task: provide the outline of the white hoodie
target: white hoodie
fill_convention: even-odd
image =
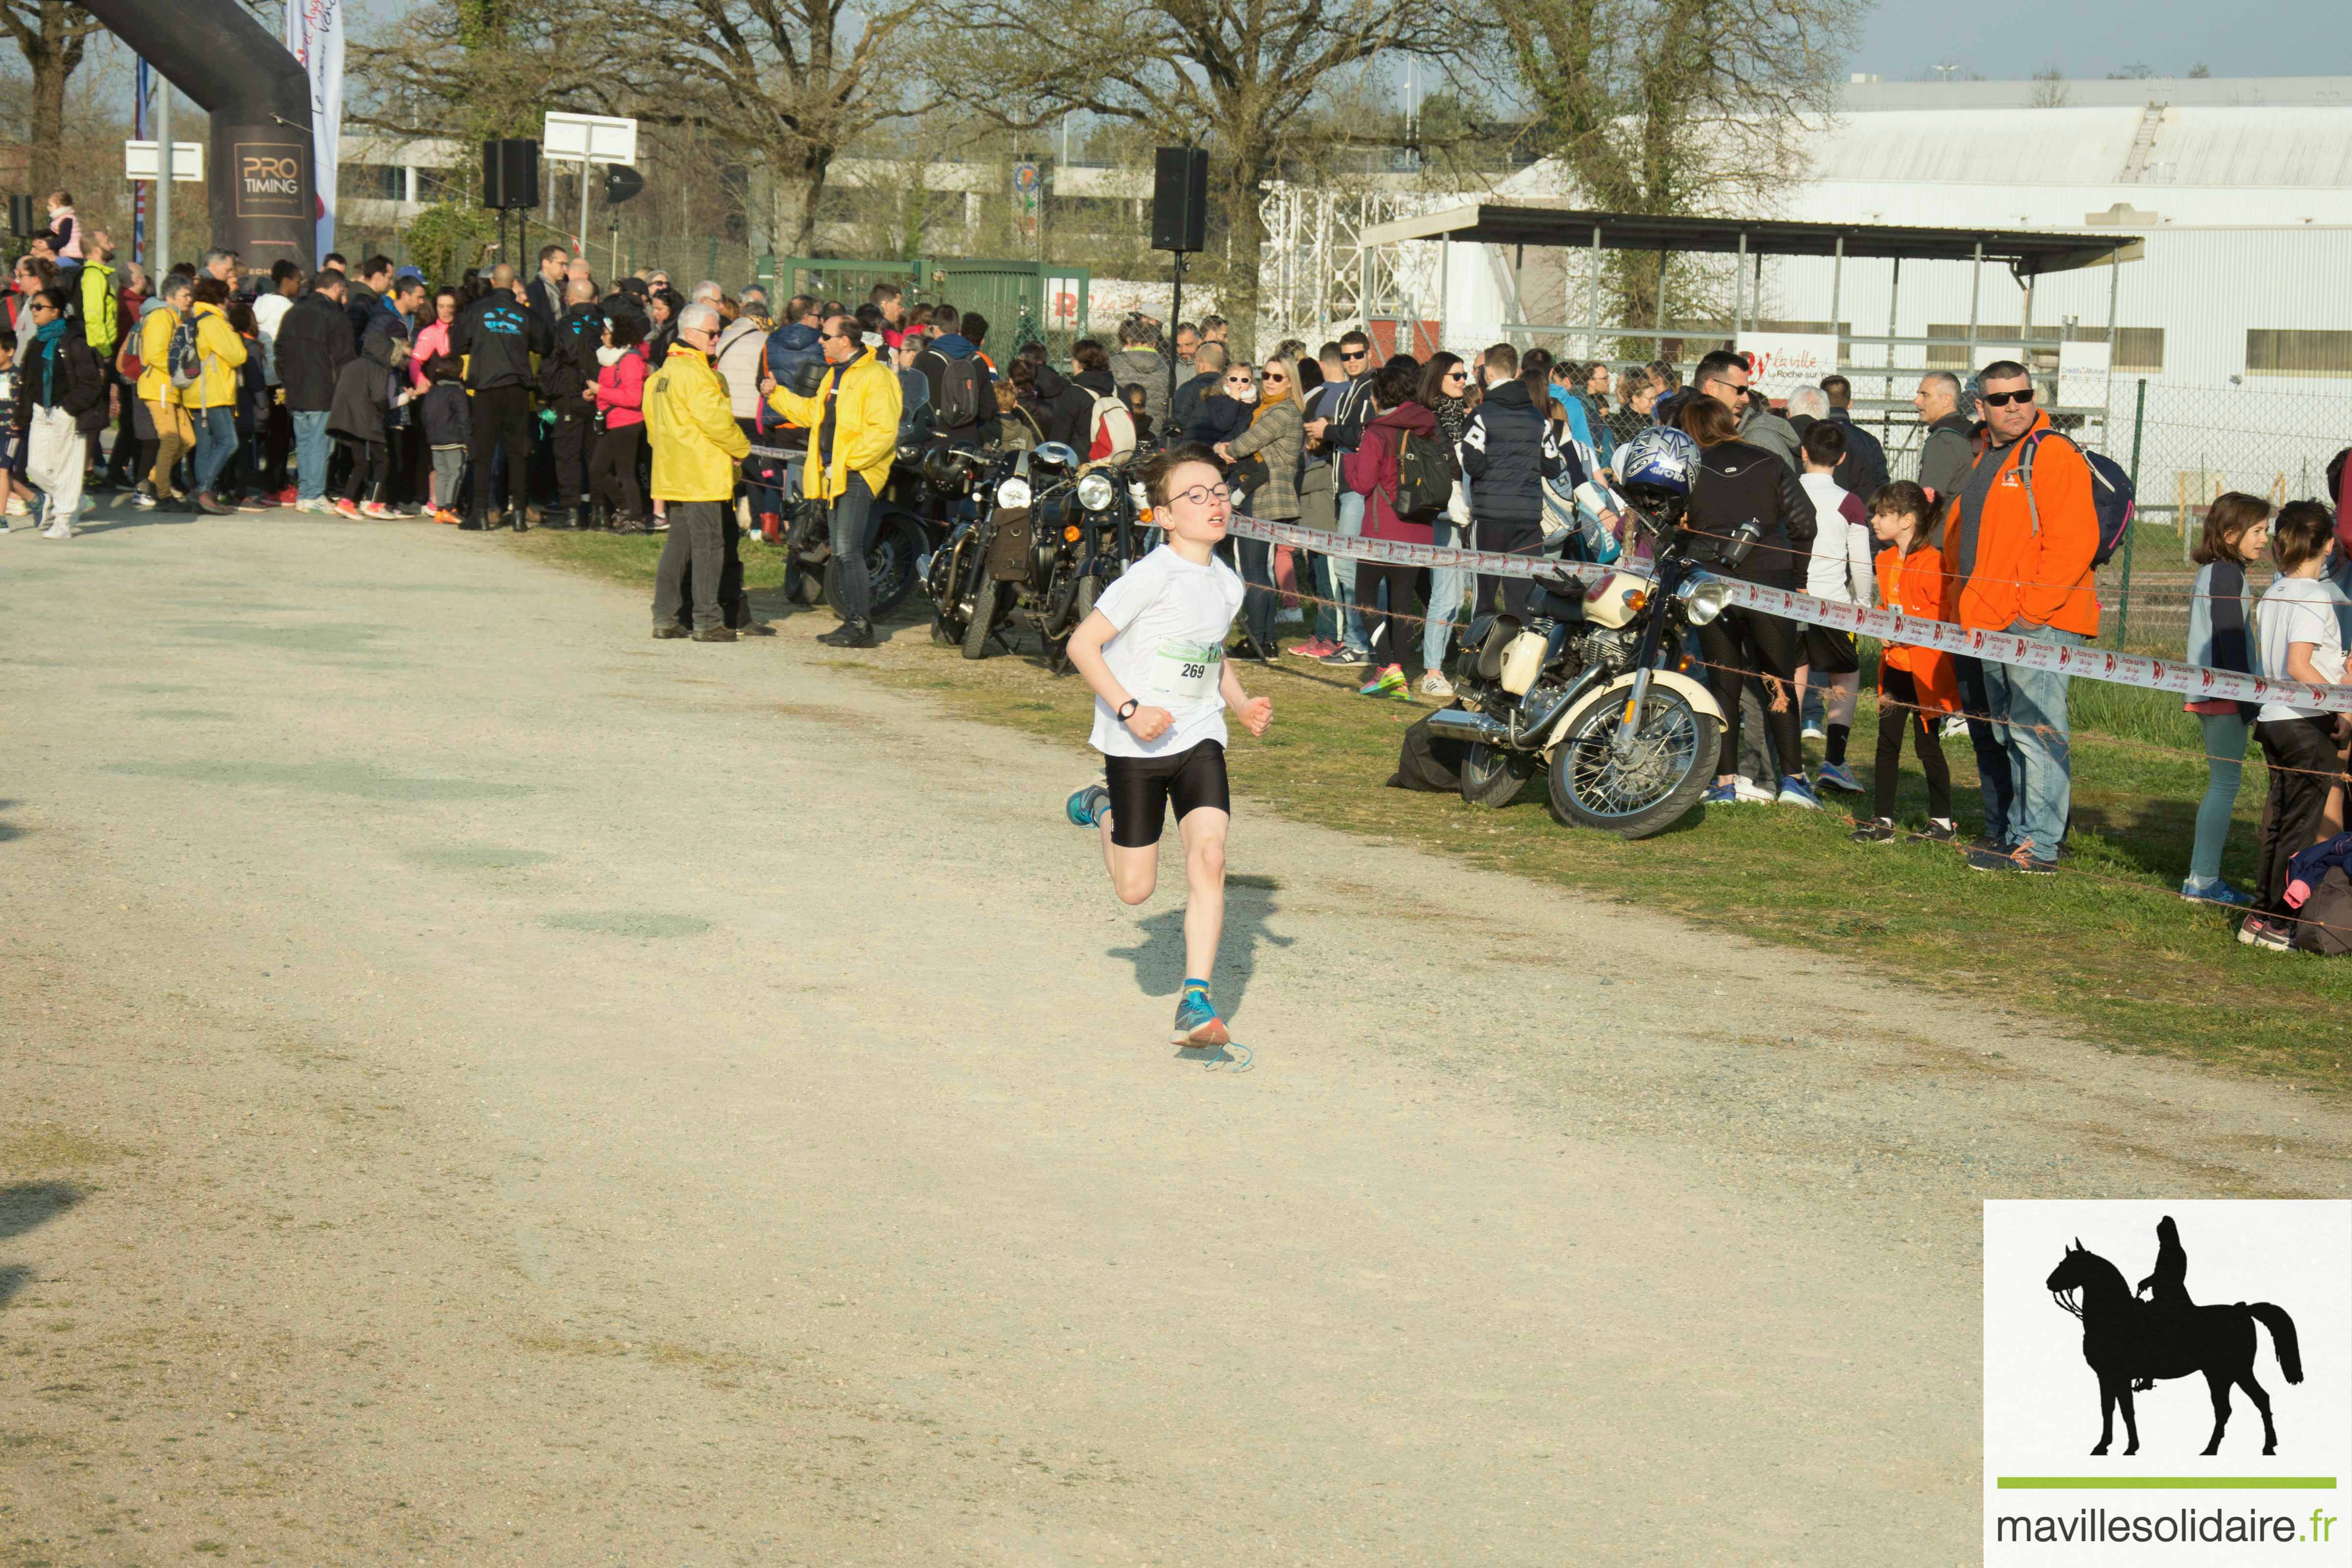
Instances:
[[[1858,526],[1843,514],[1844,503],[1855,500],[1828,475],[1806,473],[1800,480],[1816,513],[1816,534],[1807,570],[1806,593],[1817,598],[1867,606],[1875,603],[1873,533],[1865,521]]]

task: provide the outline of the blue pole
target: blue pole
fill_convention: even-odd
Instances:
[[[151,68],[142,57],[135,59],[133,120],[134,139],[144,140],[149,136],[149,108],[151,90]],[[145,181],[135,184],[131,254],[152,269],[152,261],[146,255],[148,194]]]

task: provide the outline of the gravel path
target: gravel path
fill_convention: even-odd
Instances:
[[[817,657],[811,619],[735,647],[648,642],[639,595],[544,570],[454,531],[269,515],[0,540],[0,625],[11,674],[0,825],[0,993],[9,1000],[0,1149],[0,1563],[150,1563],[196,1552],[247,1561],[761,1563],[1973,1563],[1978,1545],[1979,1200],[2028,1194],[2344,1194],[2352,1118],[2316,1097],[2086,1047],[1869,976],[1242,809],[1221,988],[1255,1070],[1209,1070],[1163,1044],[1182,956],[1175,898],[1125,910],[1057,807],[1084,768],[1074,752],[948,719]]]

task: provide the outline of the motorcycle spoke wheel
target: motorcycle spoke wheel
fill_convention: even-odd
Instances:
[[[1613,695],[1593,705],[1576,723],[1553,754],[1549,784],[1550,803],[1564,823],[1604,829],[1629,838],[1644,837],[1665,829],[1687,813],[1707,784],[1719,738],[1719,723],[1671,689],[1654,689],[1644,700],[1632,745],[1621,755],[1611,746],[1623,700]]]

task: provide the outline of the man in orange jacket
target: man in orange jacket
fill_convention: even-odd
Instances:
[[[2093,563],[2099,538],[2091,471],[2080,450],[2035,406],[2033,384],[2025,366],[2003,360],[1986,367],[1979,377],[1989,440],[1952,497],[1946,520],[1947,616],[1968,627],[2005,632],[2040,641],[2080,647],[2095,637],[2100,624]],[[2066,675],[1963,658],[1958,673],[1984,795],[1984,834],[1970,849],[1969,864],[1978,869],[2050,874],[2069,820],[2071,799]]]

